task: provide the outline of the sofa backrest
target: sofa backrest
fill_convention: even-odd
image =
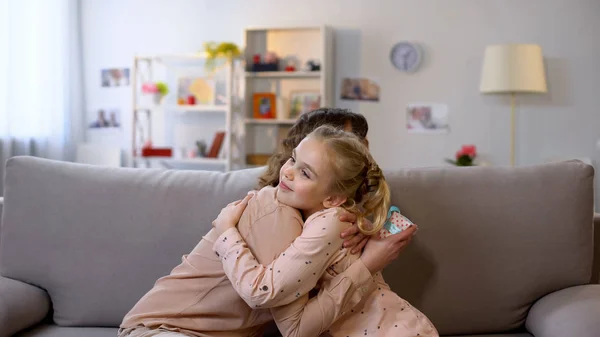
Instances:
[[[593,168],[578,161],[539,166],[511,168],[442,168],[387,171],[386,176],[392,190],[392,202],[420,227],[414,241],[393,265],[384,271],[385,278],[397,293],[428,315],[442,334],[494,333],[522,327],[528,310],[537,299],[555,290],[589,282],[592,268],[592,194]],[[117,326],[125,314],[159,277],[170,272],[210,228],[212,221],[225,204],[242,197],[255,186],[260,169],[236,171],[228,173],[114,168],[105,168],[17,156],[7,163],[4,212],[0,234],[0,275],[40,286],[48,291],[53,303],[55,322],[60,325],[96,326]]]
[[[5,192],[5,205],[0,233],[0,275],[37,285],[47,290],[52,300],[55,323],[65,326],[118,326],[124,316],[159,277],[168,274],[211,228],[211,222],[229,202],[242,198],[256,185],[259,169],[225,173],[202,171],[172,171],[149,169],[111,168],[46,160],[28,157],[14,157],[7,162]]]
[[[511,168],[505,167],[475,167],[403,170],[389,173],[386,177],[392,190],[392,203],[399,205],[402,212],[420,226],[415,239],[394,265],[384,270],[384,276],[393,289],[410,302],[423,309],[443,334],[471,334],[504,332],[522,327],[529,309],[536,300],[554,291],[576,285],[589,283],[591,278],[593,251],[593,167],[577,161]]]

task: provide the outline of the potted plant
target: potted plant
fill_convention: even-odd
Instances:
[[[447,162],[456,166],[477,166],[474,162],[477,155],[476,146],[474,145],[463,145],[459,151],[458,150],[455,156],[456,160],[450,159],[446,159],[446,163]]]
[[[154,82],[156,83],[149,82],[151,83],[146,83],[142,85],[142,92],[145,94],[153,95],[154,103],[157,104],[161,104],[165,96],[169,93],[169,89],[167,84],[163,82]]]
[[[215,60],[218,58],[226,58],[230,61],[240,56],[241,52],[239,48],[236,44],[229,42],[222,42],[218,44],[215,42],[205,42],[204,45],[204,50],[207,59],[205,64],[207,71],[212,72],[215,68]]]

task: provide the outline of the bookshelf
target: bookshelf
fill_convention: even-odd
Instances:
[[[241,116],[244,100],[242,88],[245,75],[242,62],[238,60],[219,59],[215,61],[215,67],[212,71],[205,67],[206,59],[203,54],[183,54],[179,55],[135,56],[132,78],[133,96],[132,167],[151,167],[229,171],[244,165],[236,139],[236,123],[243,123]],[[146,94],[142,93],[142,84],[157,81],[165,82],[169,88],[169,92],[160,102],[156,102]],[[143,151],[144,145],[150,139],[154,148],[170,150],[170,156],[155,156]],[[180,101],[181,96],[195,96],[198,103],[190,104]],[[198,156],[198,141],[204,143],[206,157]],[[194,85],[198,85],[191,94],[186,92]],[[216,141],[220,141],[215,151],[212,147]],[[202,98],[206,92],[210,93],[209,98]]]
[[[297,104],[305,94],[315,102],[314,97],[317,96],[321,99],[309,106],[315,107],[332,106],[333,102],[333,33],[329,26],[308,26],[304,27],[253,27],[245,29],[244,34],[245,87],[244,122],[242,141],[242,158],[266,158],[275,152],[291,126],[295,123],[298,114],[291,114],[292,111],[304,111],[308,104]],[[254,96],[258,93],[275,94],[275,118],[256,118]],[[267,52],[273,52],[279,57],[276,71],[254,71],[255,55],[260,55],[262,62]],[[310,70],[305,66],[309,60],[318,61],[320,68]],[[295,71],[285,71],[286,66],[294,64]],[[246,168],[257,165],[254,159],[250,165],[246,159]]]

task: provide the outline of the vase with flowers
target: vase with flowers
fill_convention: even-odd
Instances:
[[[152,95],[155,104],[161,104],[165,96],[169,93],[169,89],[167,84],[163,82],[158,82],[154,83],[152,82],[142,84],[142,92],[145,94]]]
[[[216,68],[216,58],[226,58],[230,63],[234,59],[239,57],[241,54],[240,48],[234,43],[228,42],[223,42],[219,43],[213,42],[204,42],[204,52],[206,56],[206,61],[205,66],[206,70],[210,73],[214,72]]]
[[[477,155],[476,145],[463,145],[459,151],[458,150],[455,156],[455,159],[446,159],[446,163],[447,162],[456,166],[477,166],[474,162]]]

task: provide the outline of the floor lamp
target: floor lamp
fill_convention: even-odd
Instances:
[[[482,69],[480,87],[480,92],[486,94],[510,94],[511,102],[511,131],[510,160],[511,166],[515,166],[515,95],[518,93],[547,93],[547,86],[542,51],[540,45],[528,44],[507,44],[503,45],[493,45],[486,47]]]

